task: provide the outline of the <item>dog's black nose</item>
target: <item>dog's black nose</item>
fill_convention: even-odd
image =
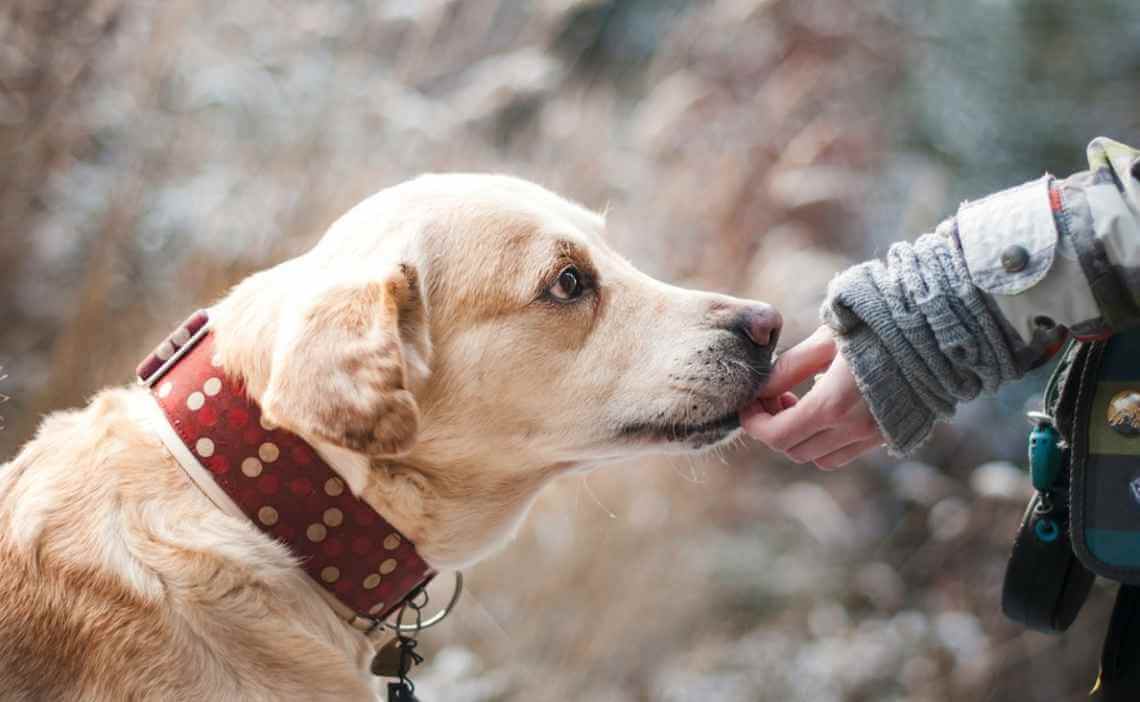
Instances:
[[[738,312],[733,321],[733,330],[758,347],[771,347],[776,344],[782,324],[782,315],[771,305],[759,303],[746,306]]]

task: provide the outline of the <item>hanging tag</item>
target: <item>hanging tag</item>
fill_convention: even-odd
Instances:
[[[399,638],[393,638],[378,649],[373,658],[370,666],[371,674],[382,677],[400,677],[404,672],[402,666],[403,653]]]
[[[424,657],[416,652],[417,642],[416,636],[423,627],[422,610],[428,603],[427,593],[421,588],[409,596],[400,609],[396,619],[396,639],[385,645],[374,657],[372,668],[373,672],[379,675],[390,675],[393,668],[399,680],[388,684],[388,702],[418,702],[414,693],[415,687],[407,677],[413,667],[422,663]],[[409,608],[414,612],[415,618],[413,632],[407,635],[402,627],[404,614]]]
[[[415,696],[413,690],[409,687],[407,683],[403,681],[390,683],[388,686],[388,702],[419,702]]]

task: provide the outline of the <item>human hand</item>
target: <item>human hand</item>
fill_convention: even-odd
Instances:
[[[741,423],[746,433],[771,448],[781,452],[797,463],[814,462],[821,470],[837,468],[882,445],[885,439],[860,393],[855,380],[828,327],[822,325],[810,337],[783,353],[774,364],[772,374],[757,400],[741,412]],[[791,392],[790,388],[822,372],[814,385],[801,399]]]

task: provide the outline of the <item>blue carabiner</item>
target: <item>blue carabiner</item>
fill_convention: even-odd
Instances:
[[[1038,492],[1047,492],[1055,483],[1060,472],[1062,461],[1062,455],[1060,447],[1060,436],[1056,429],[1049,424],[1041,422],[1030,432],[1028,446],[1031,479],[1034,487]]]

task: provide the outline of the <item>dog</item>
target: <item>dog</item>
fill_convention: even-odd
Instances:
[[[738,411],[755,397],[771,367],[781,319],[771,305],[670,286],[640,272],[604,243],[605,218],[529,182],[505,175],[428,174],[377,193],[339,218],[309,252],[245,279],[208,311],[213,363],[240,387],[267,427],[299,438],[332,470],[348,491],[411,543],[431,572],[468,567],[509,541],[542,487],[558,476],[631,455],[698,452],[728,441],[739,430]],[[168,699],[375,700],[378,679],[368,672],[375,640],[346,619],[290,549],[245,515],[221,509],[163,438],[172,421],[156,400],[164,391],[135,386],[102,390],[83,409],[53,413],[16,457],[0,469],[0,696],[23,700]]]

